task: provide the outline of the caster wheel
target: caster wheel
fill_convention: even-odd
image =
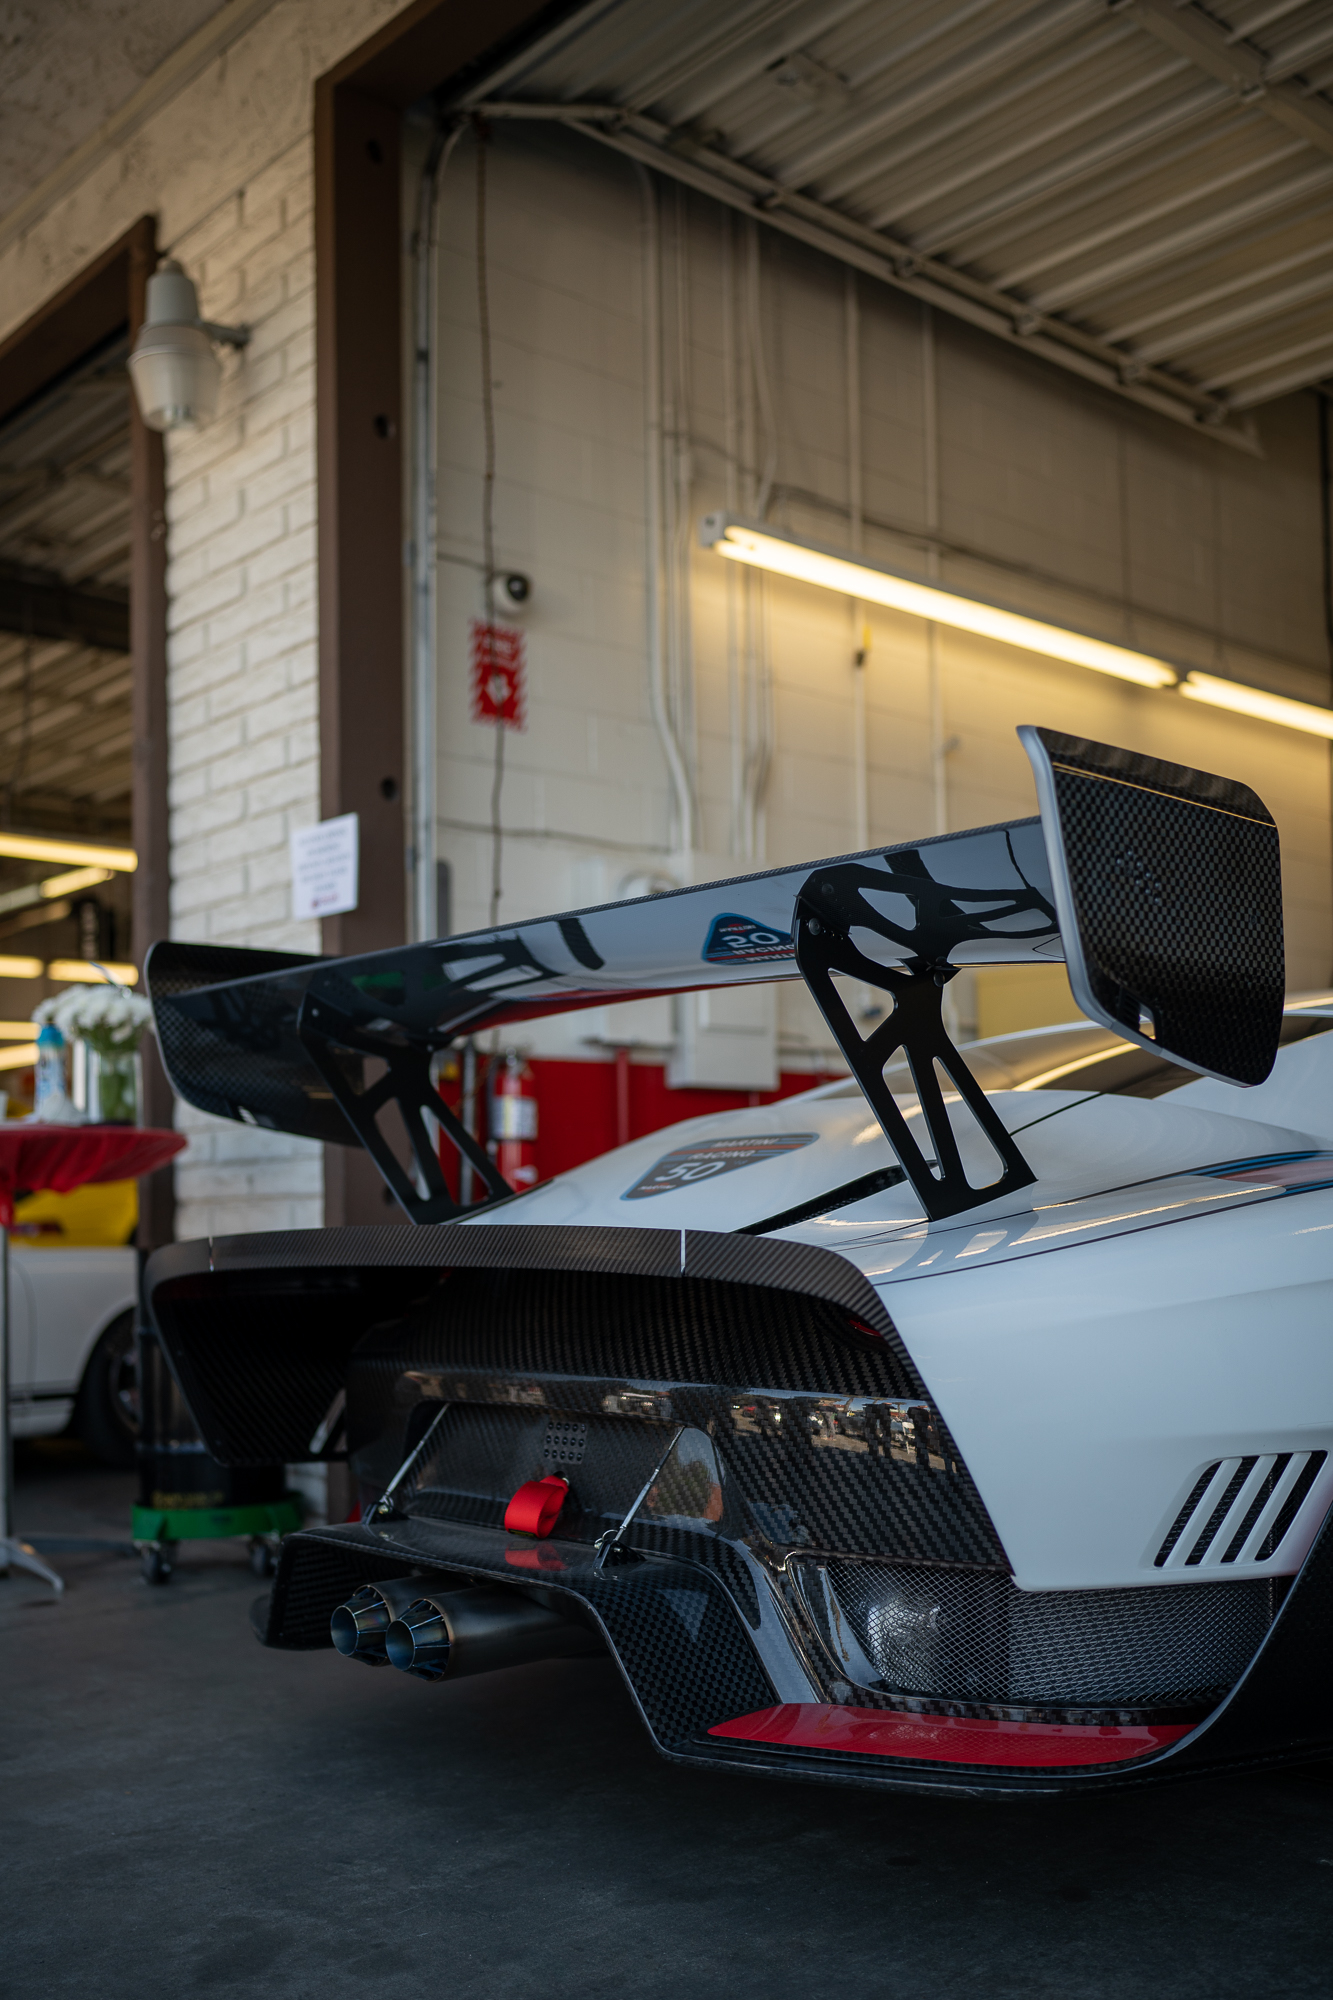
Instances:
[[[267,1541],[257,1540],[251,1543],[249,1558],[249,1566],[253,1575],[260,1580],[272,1579],[277,1567],[277,1552]]]
[[[142,1552],[141,1563],[141,1571],[144,1581],[150,1585],[164,1585],[170,1580],[173,1565],[167,1553],[159,1547],[149,1547]]]

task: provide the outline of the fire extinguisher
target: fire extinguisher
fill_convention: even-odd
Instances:
[[[531,1066],[518,1051],[508,1051],[492,1065],[490,1084],[490,1151],[501,1174],[517,1192],[534,1185],[538,1177],[536,1145],[538,1130],[537,1085]]]

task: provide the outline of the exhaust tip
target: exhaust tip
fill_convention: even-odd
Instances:
[[[388,1625],[384,1641],[386,1657],[393,1666],[416,1677],[431,1681],[442,1680],[448,1672],[452,1644],[447,1623],[439,1607],[428,1600],[422,1599],[410,1605]]]
[[[375,1665],[386,1664],[388,1657],[385,1646],[385,1633],[393,1616],[384,1600],[372,1586],[363,1586],[348,1601],[336,1608],[331,1617],[330,1630],[333,1645],[341,1655]]]
[[[359,1588],[350,1599],[335,1609],[330,1619],[330,1634],[334,1647],[342,1655],[374,1666],[388,1663],[385,1635],[402,1601],[402,1584],[410,1578],[387,1584],[368,1584]]]

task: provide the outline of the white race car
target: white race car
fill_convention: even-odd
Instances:
[[[125,1469],[134,1467],[138,1417],[134,1322],[139,1260],[134,1248],[103,1247],[25,1248],[15,1243],[10,1258],[11,1364],[10,1424],[13,1437],[23,1439],[57,1434],[70,1429],[104,1462]]]
[[[232,1465],[350,1456],[361,1518],[290,1536],[261,1624],[269,1645],[323,1646],[430,1681],[594,1646],[610,1648],[659,1748],[675,1760],[903,1789],[1020,1795],[1087,1790],[1328,1751],[1322,1696],[1333,1620],[1333,1043],[1329,1009],[1285,1007],[1278,837],[1269,812],[1244,785],[1082,740],[1025,728],[1042,813],[1034,819],[355,959],[324,961],[164,944],[148,965],[161,1046],[177,1089],[207,1111],[368,1148],[416,1229],[350,1229],[218,1239],[157,1252],[147,1275],[154,1320],[210,1452]],[[849,1063],[852,1081],[654,1134],[515,1198],[431,1086],[431,1060],[459,1037],[617,998],[803,976]],[[1086,1023],[957,1051],[942,1025],[941,991],[960,966],[1063,959]],[[462,1214],[441,1172],[437,1130],[470,1160],[491,1198]],[[851,1018],[845,982],[881,989],[893,1009],[868,1035]],[[382,1126],[399,1118],[416,1163],[406,1171]]]

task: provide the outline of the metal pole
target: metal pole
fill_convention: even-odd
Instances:
[[[463,1127],[471,1136],[476,1137],[476,1051],[474,1042],[470,1039],[464,1044],[462,1056],[461,1097],[460,1111]],[[470,1161],[465,1155],[460,1154],[460,1206],[466,1208],[473,1204],[474,1170]]]
[[[13,1490],[12,1445],[10,1434],[10,1310],[9,1289],[10,1283],[9,1232],[7,1227],[0,1226],[0,1355],[0,1447],[3,1451],[3,1479],[0,1483],[0,1541],[7,1549],[13,1523]]]

